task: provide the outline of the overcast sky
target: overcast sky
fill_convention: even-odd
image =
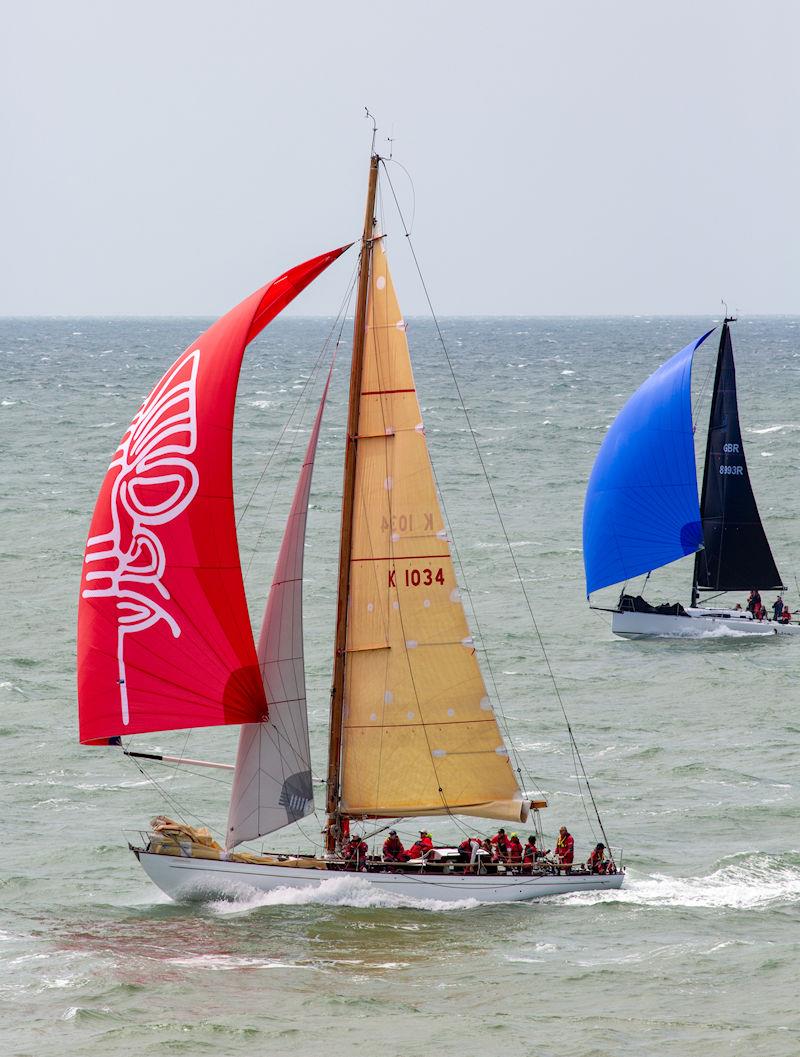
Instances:
[[[718,314],[721,297],[745,314],[799,312],[800,142],[800,6],[793,0],[709,0],[476,3],[408,0],[398,3],[179,0],[6,2],[0,44],[2,115],[0,314],[218,314],[287,267],[360,234],[369,144],[364,104],[376,113],[382,134],[394,134],[394,156],[411,172],[416,192],[414,241],[437,311],[446,314]],[[407,315],[425,310],[397,218],[387,208],[390,247],[402,304]],[[293,313],[335,313],[351,267],[345,259],[293,304]],[[404,208],[411,209],[410,183],[396,166],[395,185]]]

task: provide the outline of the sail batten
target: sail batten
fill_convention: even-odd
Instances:
[[[725,321],[720,340],[709,421],[701,503],[704,549],[698,553],[695,563],[695,588],[701,590],[726,591],[760,589],[784,589],[759,513],[748,471],[739,418],[735,367],[729,325]]]
[[[339,811],[353,817],[393,817],[461,813],[520,821],[529,809],[520,791],[486,691],[458,589],[424,433],[403,320],[395,294],[383,238],[373,247],[359,403],[347,628]]]
[[[237,545],[232,482],[232,432],[235,397],[245,345],[348,247],[340,248],[297,266],[252,295],[218,321],[186,349],[152,390],[124,435],[107,472],[94,513],[85,553],[78,614],[78,685],[80,740],[85,744],[103,744],[122,735],[195,727],[251,722],[264,716],[267,710],[248,614]]]

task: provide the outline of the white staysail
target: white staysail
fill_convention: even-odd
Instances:
[[[266,722],[244,725],[241,730],[226,835],[226,846],[229,850],[243,841],[255,839],[279,829],[311,813],[314,807],[310,759],[304,664],[302,609],[302,579],[308,503],[315,456],[324,408],[331,376],[329,372],[297,485],[277,561],[258,644],[258,659],[269,709]]]

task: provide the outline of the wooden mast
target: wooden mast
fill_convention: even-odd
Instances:
[[[339,821],[340,766],[345,676],[348,602],[349,596],[356,465],[363,359],[366,334],[366,318],[373,236],[379,156],[373,152],[370,163],[368,189],[360,257],[357,297],[355,313],[343,486],[334,664],[331,697],[326,809],[328,818],[326,828],[326,851],[334,852],[341,835]]]

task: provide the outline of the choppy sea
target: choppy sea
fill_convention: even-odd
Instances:
[[[226,816],[228,777],[154,766],[145,774],[113,750],[77,746],[74,668],[76,599],[82,553],[94,500],[110,456],[140,402],[168,364],[206,325],[197,319],[52,319],[0,321],[0,752],[0,1052],[17,1057],[239,1054],[475,1054],[670,1057],[795,1057],[800,1051],[800,775],[800,643],[793,639],[747,640],[732,635],[689,643],[613,640],[606,615],[588,610],[583,591],[580,526],[584,485],[604,431],[627,396],[661,361],[707,328],[707,319],[446,319],[442,330],[612,843],[621,850],[629,874],[623,891],[504,906],[396,904],[349,875],[324,882],[314,894],[279,893],[191,905],[173,905],[152,886],[127,849],[127,837],[156,813],[182,811],[220,830]],[[569,824],[583,858],[594,837],[578,791],[563,722],[434,328],[429,321],[412,320],[409,332],[429,442],[481,635],[515,745],[550,802],[545,831]],[[312,371],[332,321],[295,318],[275,322],[247,352],[239,392],[235,459],[241,550],[254,623],[258,621],[320,381]],[[745,318],[734,328],[742,422],[752,480],[792,610],[799,609],[800,318]],[[345,343],[335,377],[314,479],[306,568],[306,650],[315,770],[323,774],[348,352]],[[140,738],[141,747],[232,761],[236,732],[221,730]],[[688,599],[692,563],[686,560],[652,577],[650,599]],[[314,817],[280,835],[272,845],[301,850],[320,838]],[[714,357],[711,340],[697,359],[697,395]],[[433,837],[450,840],[456,832],[437,821]]]

